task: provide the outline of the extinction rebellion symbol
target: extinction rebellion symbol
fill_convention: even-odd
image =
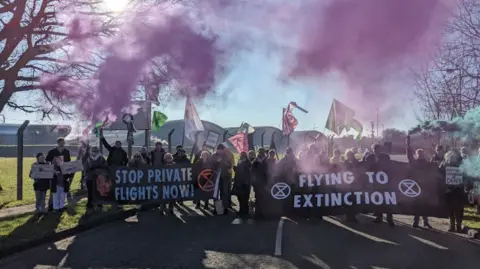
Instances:
[[[417,182],[413,180],[409,179],[403,179],[399,184],[399,189],[402,194],[408,197],[412,197],[411,198],[419,196],[421,193],[421,189]]]
[[[274,199],[280,200],[285,199],[289,196],[291,191],[290,186],[285,183],[282,182],[274,184],[271,190],[271,194]]]

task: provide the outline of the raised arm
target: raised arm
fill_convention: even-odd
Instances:
[[[109,144],[108,143],[104,137],[103,136],[100,138],[101,142],[109,152],[112,151],[113,147]]]

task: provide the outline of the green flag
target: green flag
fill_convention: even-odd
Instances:
[[[163,126],[168,119],[168,117],[164,114],[158,111],[154,111],[153,115],[152,124],[152,129],[153,131],[157,131],[159,130],[161,126]]]
[[[97,122],[95,125],[95,126],[92,131],[92,133],[96,135],[96,137],[99,137],[100,135],[100,129],[103,127],[104,123],[105,122]]]
[[[242,122],[242,123],[237,132],[238,133],[244,133],[251,134],[255,132],[255,130],[252,126],[245,122]]]
[[[363,128],[362,124],[358,121],[356,119],[352,119],[349,127],[353,129],[358,132],[357,136],[356,137],[357,140],[360,140],[362,136]]]
[[[326,123],[325,128],[331,131],[337,135],[339,135],[346,129],[348,132],[348,129],[355,114],[353,110],[335,99],[334,98]]]

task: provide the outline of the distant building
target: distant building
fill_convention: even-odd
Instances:
[[[65,137],[69,135],[72,130],[70,126],[66,125],[51,125],[35,124],[31,124],[27,126],[24,132],[24,145],[49,145],[56,144],[57,137]],[[21,125],[19,124],[0,124],[0,145],[17,145],[17,133],[18,129]]]

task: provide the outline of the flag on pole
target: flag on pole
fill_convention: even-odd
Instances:
[[[238,130],[237,133],[244,133],[251,134],[255,132],[255,129],[249,124],[245,122],[242,122],[241,125]]]
[[[337,135],[340,135],[345,128],[348,131],[354,116],[354,111],[350,108],[335,99],[334,99],[328,116],[325,128],[331,131]]]
[[[163,126],[168,119],[168,117],[163,113],[158,111],[154,111],[152,121],[152,129],[153,131],[157,131],[159,130],[161,126]]]
[[[185,137],[187,137],[191,142],[195,141],[195,136],[196,132],[200,131],[204,131],[203,123],[202,122],[199,117],[198,113],[193,103],[190,98],[190,97],[187,96],[185,108],[184,120],[185,124],[184,131],[185,129]]]
[[[241,132],[229,138],[229,140],[235,148],[236,149],[238,153],[244,152],[248,152],[248,142],[247,133],[243,132]]]
[[[286,110],[284,107],[283,111],[282,122],[282,126],[283,134],[285,135],[289,135],[295,130],[298,125],[298,121],[297,120],[294,116],[292,112],[293,107],[290,103],[287,108]]]
[[[356,139],[359,140],[360,140],[362,136],[363,128],[362,124],[358,121],[356,119],[352,119],[350,123],[350,127],[359,133],[357,134]]]

